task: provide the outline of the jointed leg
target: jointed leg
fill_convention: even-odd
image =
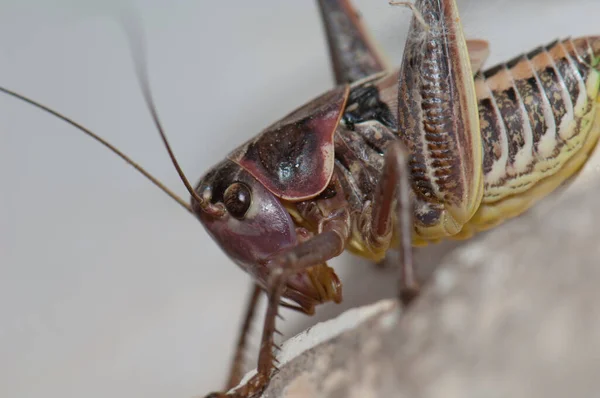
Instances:
[[[410,165],[415,204],[420,210],[416,215],[415,227],[420,236],[433,240],[440,239],[457,234],[476,212],[482,200],[483,190],[482,147],[477,98],[467,43],[465,41],[455,0],[416,0],[415,5],[430,28],[427,32],[415,18],[411,23],[398,80],[398,135],[410,151]],[[487,47],[483,42],[479,49],[472,45],[473,54],[480,53],[476,66],[480,65]]]
[[[231,366],[227,383],[226,384],[226,391],[227,391],[237,386],[240,382],[244,372],[245,356],[248,334],[253,321],[256,309],[260,300],[260,294],[262,293],[262,289],[257,284],[253,283],[252,289],[247,301],[247,305],[245,313],[238,338],[235,352]]]
[[[414,271],[412,240],[414,228],[412,214],[413,210],[410,195],[411,190],[407,151],[400,142],[396,141],[389,144],[387,148],[384,163],[384,170],[379,182],[372,214],[371,232],[373,241],[385,241],[391,238],[390,234],[394,232],[398,240],[398,246],[400,255],[399,284],[398,292],[403,303],[407,304],[418,295],[419,287]],[[395,219],[396,231],[391,231]]]
[[[334,75],[337,84],[350,83],[365,77],[385,70],[386,66],[383,56],[379,53],[374,42],[370,38],[361,21],[361,17],[348,0],[318,0],[323,23],[325,28]]]
[[[248,382],[230,393],[214,393],[207,396],[207,398],[246,398],[255,397],[263,391],[272,377],[273,372],[277,370],[273,353],[275,346],[273,339],[276,332],[275,323],[282,295],[289,277],[297,273],[302,272],[315,265],[325,262],[334,257],[338,256],[344,249],[348,233],[345,220],[333,220],[325,225],[322,233],[276,257],[269,266],[272,269],[268,289],[268,306],[264,324],[258,361],[257,374],[251,378]]]

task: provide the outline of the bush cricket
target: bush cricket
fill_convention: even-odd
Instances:
[[[348,1],[319,1],[326,28],[337,86],[277,122],[234,151],[194,186],[180,173],[192,196],[191,205],[184,201],[179,203],[195,214],[226,253],[256,280],[255,298],[264,289],[269,296],[257,376],[230,396],[246,397],[258,395],[267,384],[275,367],[272,354],[276,312],[280,304],[311,315],[322,302],[341,300],[341,283],[326,262],[346,249],[376,261],[391,247],[401,248],[400,294],[406,303],[416,296],[419,288],[412,269],[412,247],[448,238],[465,238],[523,212],[577,172],[596,143],[600,129],[598,110],[600,38],[590,37],[554,42],[486,71],[479,71],[488,53],[485,41],[464,41],[455,1],[417,1],[401,68],[389,72]],[[160,125],[144,78],[145,97],[159,130]],[[240,360],[234,362],[229,388],[238,384]]]

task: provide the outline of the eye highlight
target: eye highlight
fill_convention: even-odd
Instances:
[[[229,214],[230,214],[237,219],[242,219],[245,215],[251,203],[251,193],[248,186],[239,182],[234,182],[225,190],[223,199],[225,206]]]

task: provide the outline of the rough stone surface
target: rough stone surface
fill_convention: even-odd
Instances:
[[[583,189],[569,190],[538,205],[525,215],[457,249],[445,258],[424,288],[423,294],[402,317],[394,300],[378,307],[378,311],[355,327],[311,348],[283,365],[263,397],[310,398],[441,397],[528,397],[594,397],[600,394],[600,224],[600,182],[594,182]],[[326,323],[326,328],[336,328],[336,319]]]

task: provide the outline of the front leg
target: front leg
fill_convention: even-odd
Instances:
[[[260,296],[262,293],[260,286],[253,282],[251,291],[246,302],[246,308],[238,337],[235,351],[230,368],[229,376],[226,385],[226,390],[229,390],[238,385],[242,379],[246,356],[245,358],[249,332],[251,328],[253,319],[260,300]]]
[[[345,212],[338,212],[339,216],[328,219],[322,224],[321,233],[291,249],[273,258],[268,264],[271,271],[269,283],[267,288],[268,298],[268,305],[264,323],[258,360],[257,373],[244,384],[229,392],[210,393],[206,398],[250,398],[259,396],[266,387],[277,368],[275,364],[276,360],[273,351],[275,349],[274,338],[276,331],[275,323],[282,297],[287,281],[292,275],[304,272],[316,265],[321,264],[342,253],[349,235],[349,215]]]

